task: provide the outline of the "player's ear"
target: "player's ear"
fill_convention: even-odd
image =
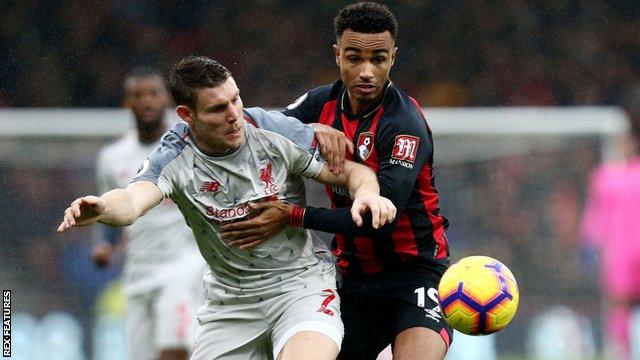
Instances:
[[[193,116],[191,111],[187,106],[183,105],[179,105],[178,107],[177,105],[176,111],[177,115],[184,121],[188,123],[189,125],[193,124]]]
[[[333,47],[334,54],[336,63],[336,65],[340,66],[340,49],[337,44],[334,44]]]

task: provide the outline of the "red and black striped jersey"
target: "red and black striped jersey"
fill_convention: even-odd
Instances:
[[[374,230],[368,220],[363,227],[356,227],[349,214],[350,198],[345,189],[326,187],[334,210],[307,207],[304,218],[304,227],[338,234],[334,239],[333,250],[338,259],[338,265],[343,275],[367,274],[400,269],[403,264],[448,265],[449,247],[445,231],[448,225],[447,219],[440,214],[438,193],[434,185],[433,148],[432,134],[416,100],[405,94],[390,82],[386,84],[383,97],[360,115],[351,114],[348,95],[340,79],[333,83],[313,89],[285,109],[284,114],[297,118],[306,123],[316,122],[326,124],[344,132],[353,143],[355,148],[354,154],[347,154],[348,159],[364,164],[377,173],[382,195],[392,201],[398,210],[395,222]]]

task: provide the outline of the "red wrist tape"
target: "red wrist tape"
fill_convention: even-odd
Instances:
[[[293,227],[303,227],[303,222],[305,210],[305,208],[303,207],[298,206],[294,205],[291,212],[289,221],[289,225]]]

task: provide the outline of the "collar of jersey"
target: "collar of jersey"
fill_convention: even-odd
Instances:
[[[363,111],[363,115],[354,114],[349,111],[350,107],[347,89],[345,86],[343,90],[341,97],[341,106],[342,112],[346,115],[347,119],[352,120],[363,118],[361,119],[367,118],[377,112],[384,102],[388,91],[392,83],[389,79],[384,87],[383,94],[381,98],[375,103],[370,107],[367,110]]]

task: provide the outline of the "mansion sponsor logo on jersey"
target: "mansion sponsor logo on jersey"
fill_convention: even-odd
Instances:
[[[331,186],[331,188],[332,192],[336,195],[347,197],[350,197],[349,190],[343,187]]]
[[[395,139],[394,146],[392,153],[391,159],[389,161],[390,164],[403,166],[409,169],[413,169],[417,153],[419,143],[420,139],[418,137],[402,134],[404,135],[397,135]]]

